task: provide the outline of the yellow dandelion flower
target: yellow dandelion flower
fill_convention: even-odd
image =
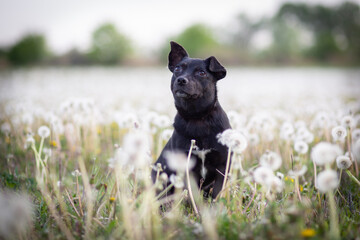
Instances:
[[[302,193],[304,189],[302,185],[300,185],[300,190]]]
[[[97,127],[97,134],[101,135],[100,134],[102,133],[101,128],[102,127]]]
[[[55,147],[57,147],[57,142],[53,140],[54,141],[50,141],[50,146]]]
[[[115,197],[110,197],[110,203],[113,203],[115,201]]]
[[[308,228],[301,231],[301,236],[307,238],[309,238],[315,236],[316,234],[315,230],[310,228]]]

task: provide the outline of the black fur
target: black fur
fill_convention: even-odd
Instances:
[[[173,94],[175,102],[175,106],[178,112],[174,121],[174,131],[172,136],[164,148],[156,163],[161,163],[163,170],[169,176],[176,173],[168,168],[166,160],[164,156],[164,152],[169,151],[179,151],[183,152],[187,155],[189,150],[192,138],[196,140],[196,145],[200,150],[205,149],[212,150],[206,154],[204,165],[207,171],[205,179],[201,180],[202,178],[201,171],[203,162],[198,156],[193,154],[192,156],[196,161],[195,166],[192,170],[192,174],[199,185],[201,181],[206,193],[210,187],[213,187],[212,197],[216,197],[220,191],[223,183],[225,171],[228,149],[217,141],[217,135],[227,129],[231,128],[228,118],[218,101],[216,83],[226,76],[226,70],[213,56],[204,60],[198,59],[190,58],[184,48],[175,42],[171,42],[171,50],[169,54],[169,59],[168,68],[173,74],[171,81],[171,90]],[[157,171],[152,170],[152,178],[155,183]]]

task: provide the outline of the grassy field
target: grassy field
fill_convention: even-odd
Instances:
[[[146,105],[133,101],[133,108],[123,107],[110,118],[108,114],[113,109],[103,109],[97,102],[84,98],[77,98],[60,103],[50,110],[19,101],[2,101],[0,111],[0,188],[0,239],[308,239],[359,239],[360,233],[360,96],[345,91],[329,97],[305,95],[276,102],[270,106],[266,101],[257,105],[253,102],[245,106],[233,99],[227,101],[227,112],[233,128],[237,134],[230,134],[224,143],[235,149],[234,140],[246,147],[234,153],[226,185],[217,199],[204,199],[195,183],[191,183],[192,196],[184,186],[184,174],[178,174],[178,178],[161,174],[160,166],[152,166],[172,132],[173,109],[155,110],[148,105],[162,105],[161,98]],[[175,194],[162,199],[165,190],[162,184],[166,182],[176,187]],[[157,184],[152,183],[149,172],[155,167],[159,173]]]

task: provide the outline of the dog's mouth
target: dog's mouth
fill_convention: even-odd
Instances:
[[[198,96],[198,94],[190,94],[182,90],[179,90],[175,91],[175,96],[179,98],[190,99],[196,99]]]

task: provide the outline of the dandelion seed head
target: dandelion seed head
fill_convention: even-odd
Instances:
[[[307,168],[306,165],[304,165],[300,167],[295,167],[294,169],[289,171],[288,174],[291,177],[298,177],[302,176],[307,172]]]
[[[180,152],[172,152],[168,151],[164,153],[164,156],[167,161],[169,168],[174,171],[182,173],[186,171],[187,161],[187,157],[184,153]],[[189,170],[192,169],[195,165],[195,161],[191,158],[189,164]]]
[[[72,174],[74,177],[78,177],[81,176],[81,172],[77,169],[75,169],[72,173]]]
[[[309,148],[307,143],[305,141],[299,140],[300,141],[295,141],[294,145],[294,149],[297,153],[301,154],[305,154],[307,153]]]
[[[246,149],[247,145],[247,141],[244,135],[238,131],[236,130],[230,129],[228,129],[223,132],[217,135],[218,140],[221,144],[225,145],[233,151],[237,153],[241,153],[242,152]]]
[[[281,158],[277,153],[270,151],[266,151],[260,158],[260,164],[261,166],[270,168],[274,171],[280,168],[282,163],[282,159]]]
[[[46,126],[42,125],[44,126],[39,127],[38,131],[38,135],[42,138],[46,138],[50,136],[50,129]]]
[[[279,193],[283,191],[284,187],[284,183],[281,179],[277,177],[273,177],[271,182],[270,189],[275,192]]]
[[[360,129],[358,128],[356,129],[354,129],[351,134],[351,135],[353,142],[356,142],[359,138],[360,140]]]
[[[336,159],[336,163],[338,168],[341,169],[347,169],[352,165],[352,161],[351,163],[350,157],[346,156],[338,156]]]
[[[319,173],[317,177],[317,185],[316,187],[320,192],[325,193],[329,191],[333,190],[338,187],[339,182],[338,181],[338,177],[336,171],[329,169],[327,170],[325,170]]]
[[[331,132],[332,136],[334,141],[341,141],[345,140],[345,139],[347,135],[347,131],[345,127],[341,126],[337,126],[333,128]]]
[[[180,175],[171,174],[169,179],[172,184],[174,184],[174,187],[177,188],[184,188],[184,181],[182,176]]]
[[[353,117],[349,115],[345,116],[341,119],[341,125],[346,128],[350,128],[350,129],[354,127],[355,127],[355,122]]]
[[[274,174],[272,170],[270,168],[261,166],[261,167],[256,168],[253,174],[255,182],[256,182],[259,184],[263,185],[267,187],[271,186],[273,178],[274,178]]]
[[[314,146],[311,152],[311,157],[315,164],[321,166],[326,164],[330,164],[335,161],[336,157],[342,154],[343,153],[341,149],[338,145],[329,143],[327,142],[321,142]]]

